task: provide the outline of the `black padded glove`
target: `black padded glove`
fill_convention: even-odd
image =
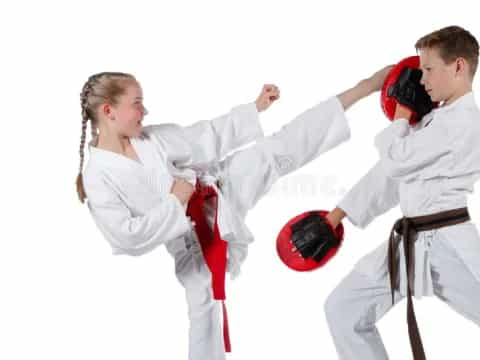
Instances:
[[[339,240],[334,232],[324,218],[318,214],[312,212],[311,214],[291,225],[291,240],[294,245],[303,258],[312,258],[317,261],[320,261],[326,254],[329,250],[339,245]]]
[[[396,82],[389,87],[387,95],[396,99],[401,104],[407,107],[418,115],[419,120],[433,109],[433,104],[429,96],[424,87],[419,83],[423,72],[419,69],[406,67],[401,72]]]

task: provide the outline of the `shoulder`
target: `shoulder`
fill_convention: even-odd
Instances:
[[[106,169],[93,162],[89,162],[82,173],[82,177],[84,189],[89,203],[102,203],[106,201],[111,201],[113,196],[116,200],[116,193],[107,173]]]
[[[478,140],[480,136],[480,110],[476,107],[456,107],[445,111],[438,114],[437,118],[433,121],[439,129],[440,127],[453,148],[455,152],[463,152],[467,150],[471,151],[478,148]]]
[[[102,172],[99,166],[92,161],[92,159],[89,159],[82,173],[82,176],[84,187],[92,187],[96,182],[97,184],[100,180],[101,182]]]
[[[104,176],[103,172],[97,167],[92,165],[92,163],[88,163],[86,167],[82,173],[83,184],[88,197],[89,193],[93,192],[100,188],[101,188],[105,185]]]
[[[451,131],[457,134],[473,135],[478,136],[480,131],[480,111],[478,107],[472,106],[470,107],[464,107],[460,108],[452,109],[441,114],[442,123]]]

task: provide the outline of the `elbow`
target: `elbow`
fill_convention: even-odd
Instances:
[[[138,256],[142,255],[151,251],[161,244],[162,242],[154,241],[153,237],[151,238],[137,232],[130,231],[126,231],[121,233],[114,236],[114,241],[111,242],[114,254],[122,254],[134,256]]]
[[[390,178],[397,178],[400,176],[400,172],[399,171],[395,166],[395,165],[390,162],[386,161],[382,161],[382,165],[385,175]]]
[[[131,236],[124,236],[123,237],[117,238],[113,244],[112,243],[113,253],[116,255],[125,254],[123,255],[138,256],[142,255],[147,252],[140,246],[139,242],[134,240]]]
[[[403,167],[398,164],[391,164],[387,163],[384,167],[385,173],[388,178],[396,182],[402,182],[406,183],[417,180],[424,177],[425,174],[422,173],[416,169],[409,167]]]
[[[380,162],[382,166],[385,175],[389,178],[397,180],[401,179],[405,179],[405,177],[409,175],[405,170],[405,169],[401,167],[399,163],[388,159],[382,159]]]
[[[145,254],[155,249],[160,246],[180,238],[185,235],[190,229],[189,227],[184,231],[169,232],[161,231],[157,231],[150,234],[144,232],[140,233],[134,231],[124,232],[116,238],[117,240],[115,245],[122,253],[134,256],[137,256]]]
[[[174,208],[178,211],[168,211],[155,217],[151,216],[143,216],[130,219],[122,222],[118,228],[114,230],[116,242],[116,246],[125,252],[132,255],[140,255],[153,250],[160,245],[168,243],[178,238],[183,236],[191,230],[191,224],[183,213],[183,209],[177,198],[170,203],[179,205]],[[160,213],[162,208],[157,209]],[[172,199],[176,196],[172,195]]]

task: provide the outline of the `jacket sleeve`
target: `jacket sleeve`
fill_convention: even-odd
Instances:
[[[185,210],[179,200],[172,193],[168,193],[163,200],[142,215],[133,216],[128,207],[107,183],[100,181],[96,184],[85,186],[88,202],[88,207],[95,223],[106,239],[111,244],[114,253],[125,253],[131,255],[141,255],[156,248],[158,245],[167,243],[191,231],[191,223],[185,214]]]
[[[444,119],[440,118],[436,118],[429,126],[420,129],[416,131],[410,132],[409,127],[408,120],[404,119],[400,119],[396,120],[386,128],[376,135],[375,140],[375,145],[379,154],[381,164],[388,176],[407,182],[408,181],[418,179],[427,179],[441,175],[451,166],[453,159],[452,139],[453,134],[445,125]]]
[[[357,227],[364,228],[374,220],[378,216],[399,204],[398,181],[387,176],[383,167],[379,160],[352,188],[336,206],[344,211],[349,221]]]
[[[264,136],[255,103],[250,103],[233,107],[228,113],[209,120],[202,120],[194,123],[188,126],[181,126],[173,123],[153,125],[148,126],[148,130],[156,136],[159,141],[164,143],[164,147],[168,157],[170,151],[174,152],[173,158],[181,161],[176,165],[185,167],[208,164],[219,161],[223,158],[231,151],[239,147]]]

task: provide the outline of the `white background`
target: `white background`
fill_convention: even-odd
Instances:
[[[172,260],[163,247],[139,258],[112,256],[109,246],[95,226],[86,205],[79,202],[75,189],[81,132],[80,91],[88,76],[99,71],[129,71],[140,81],[149,113],[144,123],[176,122],[185,125],[226,112],[234,105],[254,101],[264,83],[276,83],[281,89],[281,100],[260,116],[267,135],[272,133],[299,113],[330,95],[335,95],[385,65],[414,54],[414,42],[421,36],[446,25],[459,24],[480,38],[480,23],[472,1],[404,1],[400,2],[330,1],[201,1],[150,2],[140,1],[14,2],[0,7],[1,58],[0,99],[2,114],[1,157],[2,161],[1,194],[2,204],[0,266],[0,359],[142,359],[187,359],[187,313],[183,290],[174,275]],[[345,221],[347,237],[340,253],[324,268],[309,274],[291,272],[278,261],[274,246],[277,232],[290,217],[313,208],[331,209],[377,159],[372,137],[388,124],[379,106],[378,94],[374,94],[348,111],[353,139],[278,182],[246,219],[256,237],[240,278],[227,284],[229,314],[233,351],[229,360],[264,359],[337,359],[325,320],[322,304],[329,293],[359,258],[386,239],[393,221],[401,215],[398,207],[377,219],[363,232]],[[416,312],[429,359],[477,359],[479,329],[433,297],[416,302]],[[404,300],[377,323],[392,359],[409,359],[410,355]],[[469,202],[473,220],[480,218],[479,194],[472,195]]]

